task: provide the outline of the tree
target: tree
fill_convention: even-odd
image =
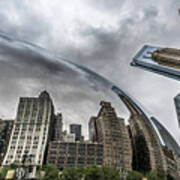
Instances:
[[[130,171],[127,176],[126,180],[142,180],[143,176],[144,178],[143,174],[137,171]]]
[[[102,167],[102,180],[120,180],[120,175],[119,170],[108,167]]]
[[[102,178],[102,173],[103,175],[102,170],[102,169],[98,167],[94,166],[86,168],[85,179],[86,180],[101,180]]]
[[[4,180],[8,171],[12,169],[10,166],[7,166],[0,169],[0,180]]]
[[[166,180],[166,178],[164,174],[158,173],[154,171],[151,172],[146,175],[146,176],[148,179],[149,180]]]
[[[64,169],[61,176],[61,180],[80,180],[83,176],[85,172],[85,169],[81,167],[77,167],[79,168],[68,168]]]
[[[41,169],[45,171],[45,175],[43,179],[44,180],[60,180],[59,175],[59,171],[57,167],[55,166],[57,165],[53,165],[49,164],[50,165],[47,165]]]

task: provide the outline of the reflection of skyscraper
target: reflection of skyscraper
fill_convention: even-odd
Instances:
[[[101,108],[97,116],[98,117],[92,117],[90,120],[89,124],[89,128],[96,128],[93,130],[90,129],[91,136],[90,134],[91,140],[97,140],[97,141],[102,143],[104,147],[104,165],[106,166],[110,166],[114,167],[121,168],[122,171],[127,171],[132,169],[132,151],[127,129],[124,122],[124,119],[117,117],[116,113],[114,109],[109,102],[101,102]]]
[[[74,133],[75,134],[75,138],[76,140],[80,140],[81,138],[81,125],[79,124],[70,124],[70,133]]]
[[[43,164],[46,148],[49,139],[52,134],[52,129],[51,129],[53,121],[54,115],[54,109],[52,101],[48,93],[45,91],[43,91],[38,98],[31,97],[33,98],[24,97],[26,98],[20,98],[20,100],[18,108],[17,115],[11,136],[10,141],[6,155],[3,162],[3,165],[8,165],[12,163],[23,164],[23,161],[27,163],[26,165],[29,166],[29,171],[27,174],[28,178],[32,178],[35,177],[36,170],[36,166]],[[24,157],[27,157],[26,160],[28,159],[28,162],[24,161]]]
[[[180,94],[178,94],[174,99],[176,110],[178,121],[180,127]]]
[[[152,53],[152,58],[153,60],[161,65],[174,68],[176,69],[180,69],[180,50],[169,48],[165,48],[163,49],[157,50]]]
[[[177,80],[180,80],[180,50],[178,50],[170,48],[166,48],[164,49],[160,47],[145,45],[135,56],[132,61],[131,65],[134,66],[145,69],[149,71],[157,73],[163,75],[167,77],[173,78]]]
[[[162,139],[163,139],[165,146],[167,146],[167,148],[177,155],[180,156],[180,148],[176,141],[175,140],[165,127],[153,117],[151,119],[154,124],[158,130],[160,134]]]
[[[148,172],[153,170],[164,173],[167,172],[167,166],[166,161],[159,138],[154,129],[154,128],[147,117],[139,112],[131,101],[124,96],[125,97],[121,96],[120,97],[130,111],[131,115],[129,119],[131,133],[132,137],[133,151],[133,168],[136,170],[144,172]]]

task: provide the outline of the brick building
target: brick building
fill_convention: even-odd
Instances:
[[[65,142],[55,141],[51,141],[49,144],[48,154],[47,159],[47,164],[55,164],[60,169],[62,169],[66,167],[70,167],[87,166],[99,165],[102,166],[103,164],[103,145],[98,143],[84,142]]]
[[[100,104],[101,108],[97,116],[98,117],[93,117],[91,118],[89,123],[90,137],[92,141],[95,140],[102,143],[104,147],[104,160],[103,165],[106,166],[114,167],[118,168],[123,172],[124,170],[124,172],[128,171],[132,169],[132,149],[128,131],[125,125],[124,119],[118,117],[114,109],[109,102],[103,102],[103,100]]]

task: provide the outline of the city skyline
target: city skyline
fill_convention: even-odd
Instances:
[[[60,55],[72,61],[83,65],[101,74],[111,80],[116,84],[125,89],[134,97],[138,100],[169,130],[176,139],[180,142],[180,136],[173,98],[179,93],[178,87],[179,82],[148,72],[130,67],[129,64],[133,56],[141,46],[147,43],[178,48],[180,45],[177,37],[179,33],[179,23],[180,19],[177,10],[180,4],[176,0],[169,2],[151,0],[150,2],[140,2],[141,6],[135,4],[129,1],[123,2],[116,1],[108,2],[103,1],[99,2],[84,2],[79,0],[74,5],[69,1],[59,3],[58,1],[49,2],[37,1],[34,3],[23,2],[20,5],[18,1],[10,2],[1,1],[0,5],[1,13],[0,17],[1,21],[1,31],[10,35],[11,37],[34,43],[49,50],[55,54]],[[67,77],[65,76],[60,80],[60,75],[56,72],[60,69],[67,70],[66,68],[57,68],[56,63],[51,64],[53,58],[46,57],[46,61],[41,61],[39,50],[35,47],[29,51],[25,44],[17,43],[11,44],[11,48],[8,48],[7,44],[2,44],[3,38],[1,33],[1,57],[5,57],[5,54],[11,52],[12,56],[0,61],[0,68],[1,82],[3,85],[0,89],[1,94],[0,115],[5,117],[10,118],[15,116],[15,106],[20,95],[29,96],[34,95],[48,85],[48,90],[58,85],[57,89],[50,93],[56,98],[61,92],[65,97],[58,99],[59,105],[57,110],[67,108],[61,106],[61,102],[68,103],[72,98],[74,103],[69,103],[73,106],[77,100],[74,96],[81,97],[82,101],[81,105],[82,107],[89,102],[89,107],[95,110],[94,104],[94,100],[98,96],[103,95],[98,90],[104,88],[91,84],[90,96],[78,89],[88,90],[87,86],[82,83],[78,80],[74,83],[70,81],[71,86],[63,83]],[[76,109],[72,112],[67,112],[69,122],[81,119],[84,125],[87,120],[84,115],[71,117],[70,114],[76,113]],[[30,71],[27,67],[31,64],[37,68]],[[27,59],[27,62],[22,62],[18,57],[24,57],[21,59]],[[68,79],[74,78],[74,74],[70,73]],[[75,83],[78,84],[75,89],[71,88]],[[116,105],[121,109],[121,105],[115,102]],[[42,73],[35,74],[40,69]],[[75,94],[68,97],[66,94]],[[51,76],[47,77],[47,71]],[[103,99],[100,96],[98,101]],[[34,56],[34,51],[38,52]],[[66,93],[61,89],[66,89]],[[46,83],[45,78],[50,84]],[[105,91],[104,95],[109,94]],[[40,82],[44,82],[45,86]],[[41,87],[37,87],[39,83]],[[80,88],[77,87],[82,84]]]
[[[101,106],[96,117],[92,115],[88,123],[89,127],[89,140],[85,141],[81,134],[81,124],[70,124],[70,132],[62,131],[63,124],[63,114],[59,113],[55,114],[54,109],[55,107],[51,95],[46,91],[39,92],[39,96],[33,97],[20,97],[17,112],[17,117],[14,122],[13,128],[9,132],[11,133],[8,148],[4,145],[4,150],[7,148],[6,155],[2,154],[4,158],[2,165],[5,167],[15,163],[19,164],[19,167],[25,165],[24,172],[27,179],[36,178],[37,165],[53,164],[62,170],[64,168],[70,167],[87,166],[98,165],[108,167],[115,167],[122,173],[127,173],[128,171],[135,170],[146,173],[154,170],[165,174],[169,174],[176,178],[178,177],[179,161],[178,155],[179,151],[176,147],[178,146],[166,129],[160,124],[153,124],[147,115],[143,111],[129,96],[121,94],[119,88],[119,96],[128,109],[130,114],[128,127],[126,126],[123,118],[118,116],[114,107],[112,107],[110,102],[101,101],[99,105]],[[0,134],[6,133],[7,139],[9,134],[7,129],[2,127]],[[165,145],[161,142],[160,138],[163,138]],[[2,124],[6,122],[2,120]]]

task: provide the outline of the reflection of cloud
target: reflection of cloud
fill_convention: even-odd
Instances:
[[[98,0],[100,1],[89,1],[77,0],[73,5],[71,0],[67,0],[62,2],[56,0],[21,1],[17,0],[11,1],[1,0],[0,5],[0,10],[1,31],[5,32],[15,37],[40,45],[49,49],[56,54],[60,54],[68,59],[72,60],[77,63],[84,65],[107,77],[117,84],[126,89],[141,102],[172,131],[175,136],[180,140],[177,127],[176,116],[173,102],[173,98],[179,91],[177,82],[154,74],[130,67],[129,64],[136,51],[145,44],[151,44],[170,47],[180,47],[179,41],[180,23],[180,19],[177,12],[180,2],[177,0],[168,1],[161,0],[157,1],[153,0],[148,1],[140,0],[136,3],[129,0],[123,1],[114,0],[110,1]],[[55,85],[57,80],[59,81],[58,92],[65,93],[62,88],[62,83],[67,90],[72,88],[65,84],[63,73],[68,72],[68,68],[60,67],[56,66],[56,63],[48,63],[46,60],[47,55],[38,57],[38,53],[28,52],[24,49],[21,55],[22,59],[27,58],[27,63],[21,62],[21,58],[13,61],[14,56],[19,56],[15,49],[8,47],[6,53],[10,52],[14,55],[9,57],[8,62],[1,62],[4,68],[0,70],[0,75],[4,74],[4,77],[0,76],[0,80],[4,83],[8,80],[0,90],[3,93],[9,93],[9,97],[16,97],[22,95],[28,95],[28,93],[22,92],[18,82],[33,74],[33,79],[37,79],[35,83],[44,88],[44,84]],[[74,85],[81,83],[75,77],[76,72],[70,72],[67,78],[69,80],[75,78]],[[33,94],[35,95],[40,91],[36,89]],[[27,55],[33,56],[34,62]],[[32,65],[33,68],[23,68]],[[4,106],[2,110],[8,112]],[[18,101],[13,100],[12,105]],[[46,62],[41,64],[42,60]],[[10,91],[15,88],[14,92]],[[2,53],[0,53],[2,61]],[[6,73],[11,71],[14,73]]]
[[[0,86],[1,99],[0,104],[0,114],[6,115],[7,117],[14,116],[15,112],[15,104],[17,104],[19,96],[37,96],[42,90],[47,89],[53,97],[55,107],[62,112],[66,120],[65,124],[72,122],[81,122],[86,127],[85,131],[87,136],[87,127],[90,116],[96,114],[99,108],[99,102],[105,99],[112,102],[117,108],[121,104],[113,98],[113,95],[110,91],[110,84],[104,79],[87,69],[69,62],[63,60],[54,56],[42,49],[13,39],[7,36],[0,36],[1,57],[0,62],[0,77],[2,86]],[[117,110],[118,112],[125,113],[125,110]],[[14,109],[9,112],[10,108]]]

